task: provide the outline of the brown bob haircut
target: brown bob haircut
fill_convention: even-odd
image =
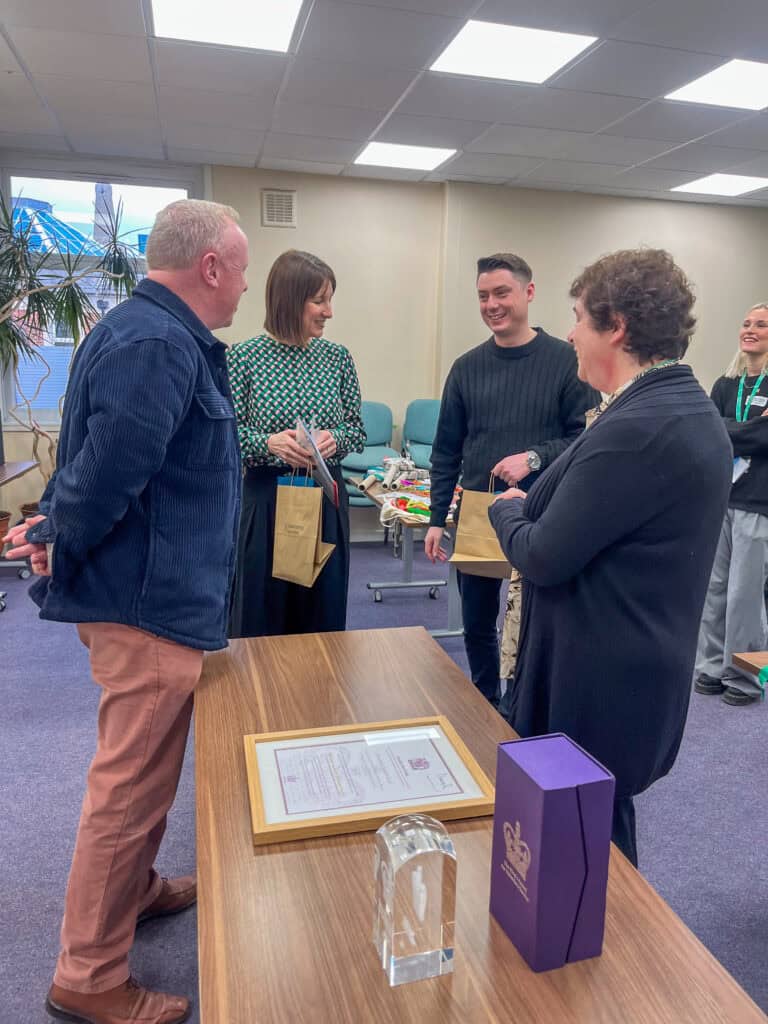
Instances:
[[[531,268],[527,262],[520,256],[510,253],[497,253],[490,256],[480,258],[477,262],[477,276],[500,269],[506,269],[526,285],[532,281],[533,276]]]
[[[322,290],[327,281],[335,293],[336,280],[332,269],[319,258],[309,253],[291,249],[279,256],[272,266],[267,279],[265,303],[266,307],[265,328],[269,334],[281,340],[302,344],[306,341],[302,336],[302,318],[306,301]]]
[[[691,313],[695,298],[691,285],[682,269],[677,266],[669,253],[660,249],[643,248],[632,250],[623,250],[604,256],[586,268],[574,281],[569,296],[580,299],[598,331],[611,330],[616,327],[618,316],[626,322],[627,336],[624,348],[642,365],[658,358],[681,358],[685,353],[697,322]]]

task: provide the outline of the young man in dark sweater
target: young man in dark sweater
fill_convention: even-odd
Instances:
[[[446,516],[457,480],[465,489],[486,491],[492,475],[494,491],[513,484],[527,491],[536,478],[584,429],[586,410],[598,404],[600,395],[577,378],[577,360],[570,345],[529,324],[529,306],[535,294],[531,268],[520,256],[502,253],[478,260],[477,289],[482,319],[493,333],[489,339],[455,361],[445,383],[432,455],[432,491],[430,527],[425,540],[425,552],[432,562],[447,558],[441,543]],[[499,698],[499,650],[496,624],[499,612],[500,580],[459,573],[465,644],[473,683],[494,704]]]

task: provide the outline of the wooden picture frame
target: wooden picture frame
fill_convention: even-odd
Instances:
[[[492,815],[495,796],[494,787],[446,717],[439,716],[249,735],[244,736],[245,753],[254,845],[372,830],[401,813],[425,813],[444,821]],[[363,799],[354,791],[363,785],[353,776],[361,774],[361,769],[383,773],[390,788],[387,800]],[[394,757],[394,749],[398,744],[414,746],[416,753],[428,751],[430,756]],[[415,795],[409,799],[398,799],[398,787],[406,789],[413,784]],[[343,812],[332,800],[348,801],[356,809]],[[318,763],[325,758],[328,775],[317,772]],[[444,787],[445,794],[425,793],[431,787]],[[322,788],[328,782],[339,796]],[[365,795],[377,793],[376,786],[370,786]],[[327,800],[327,807],[318,806]]]

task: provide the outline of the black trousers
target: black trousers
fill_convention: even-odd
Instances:
[[[291,471],[266,468],[248,469],[245,473],[236,569],[231,602],[229,635],[233,638],[345,630],[349,573],[349,525],[348,498],[339,467],[329,467],[338,486],[340,502],[338,510],[327,497],[323,496],[322,541],[335,544],[335,549],[313,586],[308,588],[271,577],[278,477],[289,475]]]
[[[457,578],[461,599],[465,647],[470,668],[471,678],[475,685],[488,700],[494,702],[498,701],[500,690],[500,658],[497,622],[499,611],[501,580],[466,574],[458,571]]]
[[[629,797],[617,798],[614,803],[612,834],[612,840],[636,868],[638,866],[635,810],[633,800],[630,795]]]

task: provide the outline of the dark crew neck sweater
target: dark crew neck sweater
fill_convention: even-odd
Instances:
[[[535,327],[536,336],[525,345],[506,349],[496,344],[493,337],[459,357],[452,366],[445,384],[431,459],[431,526],[443,526],[458,477],[466,489],[488,490],[491,468],[505,456],[527,451],[538,452],[544,470],[585,428],[584,412],[600,402],[600,394],[577,379],[577,358],[571,345]],[[531,472],[518,486],[526,491],[540,474]],[[494,479],[494,490],[507,485]]]
[[[722,417],[733,446],[734,455],[750,459],[750,468],[731,488],[729,507],[745,511],[768,515],[768,416],[762,416],[768,405],[751,403],[746,421],[740,424],[736,419],[736,407],[739,384],[739,379],[722,376],[716,381],[711,392],[711,397]],[[755,374],[746,378],[743,389],[742,409],[746,403],[758,378]],[[755,396],[758,401],[763,397],[768,398],[768,376],[766,376]]]

